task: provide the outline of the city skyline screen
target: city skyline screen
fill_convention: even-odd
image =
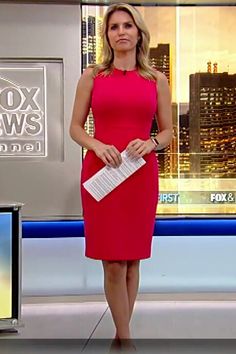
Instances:
[[[158,153],[160,193],[157,214],[165,215],[172,214],[224,214],[233,215],[236,210],[235,202],[236,194],[236,63],[236,43],[235,39],[236,25],[236,6],[193,6],[181,7],[175,6],[163,7],[141,6],[137,8],[141,13],[150,32],[151,37],[150,46],[150,62],[153,67],[162,72],[167,76],[171,90],[172,100],[173,129],[174,137],[169,147]],[[101,29],[102,19],[107,6],[82,6],[82,71],[90,64],[99,62],[99,57],[101,53],[101,42],[99,34]],[[85,127],[90,136],[94,134],[93,118],[90,112]],[[157,135],[158,129],[155,119],[150,134],[152,136]]]
[[[0,319],[7,319],[12,317],[12,257],[12,213],[0,213]]]

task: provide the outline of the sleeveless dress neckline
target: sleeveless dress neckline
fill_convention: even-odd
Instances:
[[[137,68],[129,70],[127,69],[120,69],[116,67],[113,67],[114,72],[115,71],[122,72],[126,71],[124,72],[133,72],[137,71]]]
[[[128,74],[129,75],[135,73],[135,75],[138,71],[137,68],[131,70],[127,70],[119,69],[115,67],[113,69],[113,73],[115,74],[124,75],[124,76]]]

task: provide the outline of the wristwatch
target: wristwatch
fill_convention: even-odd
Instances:
[[[150,138],[153,143],[155,144],[154,151],[157,151],[158,150],[158,146],[160,145],[159,141],[155,138],[152,137]]]

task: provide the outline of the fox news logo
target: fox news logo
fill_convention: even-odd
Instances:
[[[220,192],[216,193],[211,193],[210,196],[210,201],[213,203],[235,203],[235,196],[234,192]]]
[[[24,157],[41,156],[46,156],[46,121],[44,75],[44,68],[14,67],[8,68],[2,67],[0,70],[0,157],[7,156],[20,156]]]

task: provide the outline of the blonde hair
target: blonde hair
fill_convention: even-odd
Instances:
[[[108,32],[108,25],[110,17],[114,12],[119,11],[123,11],[129,14],[132,18],[138,30],[140,38],[138,41],[136,49],[136,63],[139,74],[145,78],[156,81],[156,71],[150,66],[149,61],[149,51],[150,35],[148,30],[141,15],[137,9],[130,5],[125,3],[116,3],[109,6],[107,10],[103,19],[102,32],[101,31],[102,41],[102,59],[100,64],[91,65],[90,67],[93,67],[94,76],[101,72],[105,75],[108,75],[112,72],[114,55],[113,50],[109,44],[107,32]]]

